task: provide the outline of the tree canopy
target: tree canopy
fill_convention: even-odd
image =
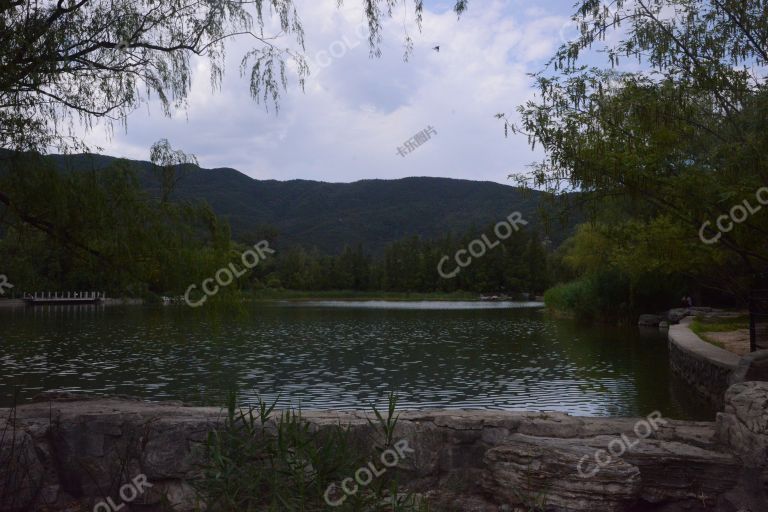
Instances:
[[[79,127],[92,127],[96,121],[127,124],[129,114],[148,100],[157,99],[166,115],[186,107],[195,68],[195,58],[207,59],[211,88],[215,91],[223,80],[228,43],[235,39],[252,41],[240,57],[240,71],[254,100],[278,108],[280,92],[287,87],[290,63],[300,86],[311,71],[304,56],[304,30],[293,0],[0,0],[0,149],[7,149],[0,163],[0,222],[9,227],[3,234],[28,241],[35,237],[25,232],[28,227],[38,232],[41,242],[53,243],[63,250],[79,252],[79,257],[98,258],[117,269],[122,264],[100,246],[100,237],[112,235],[86,230],[72,194],[87,192],[83,182],[60,178],[43,169],[32,153],[57,149],[64,152],[87,149],[80,137]],[[169,226],[183,221],[181,208],[167,204],[170,193],[183,174],[185,163],[194,163],[194,156],[172,149],[167,140],[161,140],[149,150],[162,190],[160,218]],[[362,7],[367,20],[372,55],[378,55],[383,20],[400,4],[408,8],[407,0],[363,0]],[[112,181],[130,191],[136,203],[135,218],[142,218],[142,212],[158,211],[151,199],[138,193],[125,179]],[[413,3],[413,14],[420,27],[423,8],[422,0]],[[59,203],[61,212],[69,208],[76,219],[58,216],[50,207]],[[91,182],[105,198],[113,185]],[[467,0],[457,0],[454,7],[457,14],[466,9]],[[191,230],[197,214],[190,210],[186,212]],[[48,180],[39,191],[32,182],[43,177]],[[126,223],[126,229],[133,229],[136,224]],[[169,243],[169,247],[180,247],[180,243]],[[56,190],[59,196],[47,197]]]
[[[713,221],[747,199],[751,201],[768,176],[768,159],[764,150],[768,145],[768,95],[765,66],[768,62],[768,1],[752,0],[618,0],[607,6],[598,0],[581,1],[574,19],[581,32],[575,40],[562,46],[544,70],[534,76],[539,96],[519,108],[520,122],[505,122],[505,128],[527,135],[532,146],[542,146],[547,156],[527,172],[514,175],[520,182],[556,192],[577,191],[600,202],[613,197],[625,201],[625,215],[610,214],[610,222],[636,222],[633,241],[658,248],[663,244],[677,244],[681,254],[689,243],[698,239],[702,224]],[[768,214],[753,214],[734,229],[722,233],[717,245],[698,244],[696,252],[730,253],[729,262],[743,278],[768,266],[768,255],[762,240],[768,232]],[[721,260],[716,253],[704,258],[690,258],[688,272],[711,278],[711,268],[696,266],[697,262]],[[605,54],[605,66],[593,65],[597,49]],[[661,219],[674,229],[647,229]],[[732,288],[743,286],[724,273]],[[646,271],[658,264],[648,257]],[[678,238],[666,236],[674,230]],[[632,269],[638,270],[636,257]]]
[[[82,144],[73,128],[73,120],[90,127],[95,120],[126,121],[128,114],[150,98],[157,98],[168,116],[173,109],[185,107],[193,76],[192,56],[208,59],[211,85],[215,91],[223,78],[227,42],[237,38],[251,40],[253,44],[241,57],[240,74],[247,79],[252,99],[277,106],[280,93],[288,81],[287,62],[293,61],[298,82],[302,85],[310,70],[304,55],[304,30],[294,0],[0,0],[0,147],[23,150],[68,149]],[[407,0],[363,0],[362,5],[367,19],[372,53],[377,54],[384,17],[391,16],[395,5],[408,5]],[[420,24],[424,0],[415,0],[414,17]],[[468,0],[457,0],[454,7],[458,14],[466,9]],[[267,28],[277,23],[276,33],[269,33]]]

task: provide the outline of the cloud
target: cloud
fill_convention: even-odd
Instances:
[[[347,1],[338,9],[335,1],[300,0],[297,6],[306,31],[307,55],[315,66],[302,93],[294,78],[281,98],[280,112],[268,111],[249,97],[247,79],[239,77],[238,63],[249,42],[241,39],[229,48],[228,71],[220,91],[211,92],[206,61],[198,59],[187,110],[166,118],[154,102],[130,115],[127,132],[118,128],[110,138],[104,129],[94,129],[87,137],[90,142],[102,146],[106,154],[146,159],[152,142],[167,137],[175,147],[196,154],[203,167],[233,167],[257,179],[309,179],[346,182],[369,178],[396,178],[408,176],[440,176],[507,183],[509,172],[518,172],[540,156],[531,152],[523,136],[505,138],[501,123],[493,117],[498,112],[514,113],[515,107],[533,96],[529,72],[538,71],[560,43],[560,33],[570,11],[570,2],[553,2],[548,6],[522,0],[473,2],[459,21],[445,2],[427,4],[421,33],[416,27],[412,12],[397,11],[384,24],[381,58],[370,58],[365,34],[359,28],[364,19],[359,2]],[[397,155],[397,147],[430,124],[438,134],[406,157]],[[414,49],[407,63],[403,60],[405,33],[413,37]],[[316,57],[323,51],[330,59]]]

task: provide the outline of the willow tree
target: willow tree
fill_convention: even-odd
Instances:
[[[241,71],[255,100],[277,104],[280,92],[287,84],[287,62],[294,62],[298,80],[302,84],[310,70],[304,57],[304,33],[300,19],[292,0],[0,0],[0,147],[16,149],[44,149],[53,145],[65,149],[79,142],[71,129],[71,121],[76,118],[88,126],[97,119],[122,120],[141,103],[151,97],[159,100],[166,114],[185,105],[193,76],[192,56],[201,56],[209,61],[211,86],[215,90],[222,82],[227,42],[237,38],[252,41],[253,45],[241,57]],[[364,0],[362,4],[368,20],[370,47],[375,54],[381,38],[382,21],[402,0]],[[415,17],[420,22],[423,8],[421,0],[415,1]],[[455,9],[460,12],[466,8],[466,0],[456,1]],[[277,33],[267,33],[265,27],[276,22]]]
[[[12,190],[2,178],[10,172],[31,172],[40,165],[24,161],[30,152],[83,150],[78,127],[92,127],[97,121],[110,126],[115,122],[127,124],[129,114],[150,99],[158,100],[165,115],[186,107],[197,57],[208,61],[210,85],[214,93],[222,83],[227,46],[235,39],[252,42],[240,57],[240,73],[254,100],[278,109],[280,95],[288,84],[290,62],[300,86],[310,72],[304,53],[304,31],[293,0],[0,0],[0,149],[11,150],[11,157],[0,162],[0,223],[18,222],[44,232],[50,239],[94,256],[99,254],[83,237],[64,231],[57,218],[43,218],[34,198]],[[162,198],[165,202],[178,177],[177,166],[193,159],[171,149],[167,141],[161,141],[150,151],[157,164],[163,189]],[[383,21],[399,5],[411,5],[405,0],[362,0],[362,7],[368,23],[371,54],[378,55]],[[423,8],[422,0],[413,2],[413,15],[420,25]],[[467,0],[456,0],[455,9],[458,14],[466,8]],[[406,52],[411,47],[406,33]],[[339,0],[325,0],[339,6]]]
[[[520,122],[505,124],[505,128],[527,135],[532,145],[543,147],[546,157],[527,172],[513,175],[522,183],[558,193],[575,190],[599,202],[618,197],[627,201],[633,236],[625,236],[622,243],[655,244],[650,234],[659,230],[643,229],[661,220],[675,224],[689,255],[692,241],[717,239],[715,243],[698,242],[692,250],[710,252],[708,261],[718,261],[741,277],[768,267],[768,254],[764,241],[768,231],[768,209],[758,203],[757,190],[768,181],[768,96],[765,67],[768,62],[768,2],[761,0],[617,0],[608,6],[597,0],[582,0],[573,18],[580,35],[560,48],[545,70],[535,75],[539,98],[519,107]],[[689,269],[715,286],[737,293],[745,288],[728,276],[726,284],[709,268]],[[750,202],[749,216],[742,220],[743,201]],[[602,67],[593,65],[601,51],[606,60]],[[741,222],[729,223],[734,206]],[[717,228],[718,218],[727,229]],[[643,262],[632,262],[635,269]]]

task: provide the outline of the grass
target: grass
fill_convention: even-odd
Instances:
[[[704,333],[709,332],[725,332],[749,328],[749,317],[745,315],[733,318],[718,318],[713,321],[704,320],[699,318],[694,319],[691,325],[692,330],[698,334],[700,332]]]

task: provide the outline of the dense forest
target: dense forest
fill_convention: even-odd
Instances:
[[[169,201],[181,169],[174,163],[153,166],[158,185],[166,191],[157,195],[143,187],[132,162],[116,160],[110,167],[82,172],[62,172],[35,154],[5,159],[6,170],[0,176],[1,187],[30,206],[23,210],[5,209],[0,247],[2,270],[12,281],[16,291],[99,289],[118,296],[158,297],[179,295],[191,284],[212,275],[218,269],[240,259],[242,251],[264,239],[277,251],[234,284],[230,291],[263,289],[384,291],[407,292],[449,292],[542,293],[548,286],[547,253],[550,243],[535,231],[519,230],[449,280],[438,275],[438,262],[446,255],[452,260],[455,253],[483,234],[493,237],[493,224],[431,239],[411,235],[389,244],[377,253],[362,245],[347,246],[333,255],[314,247],[284,242],[278,229],[264,224],[249,237],[232,237],[227,222],[218,217],[204,201]]]
[[[263,270],[254,277],[268,286],[300,290],[338,290],[414,292],[450,292],[459,291],[516,294],[543,293],[549,282],[546,257],[546,245],[535,232],[520,231],[487,252],[483,257],[475,259],[450,280],[440,276],[437,269],[439,261],[445,256],[450,257],[482,233],[492,233],[489,227],[457,237],[447,236],[434,240],[423,240],[418,237],[410,237],[389,245],[381,258],[372,258],[366,254],[363,247],[347,248],[338,256],[323,256],[317,251],[307,251],[300,247],[292,248],[276,257],[273,272]],[[450,268],[457,267],[454,262]]]
[[[219,299],[240,299],[252,292],[290,290],[311,292],[488,293],[513,295],[544,294],[550,306],[585,319],[627,320],[638,313],[676,305],[680,296],[693,293],[700,302],[739,304],[739,294],[706,284],[721,279],[728,267],[727,259],[720,263],[681,230],[667,223],[643,224],[633,212],[639,206],[625,199],[601,200],[590,222],[580,225],[573,236],[557,245],[535,223],[513,234],[451,278],[441,277],[437,264],[447,256],[446,270],[456,269],[455,254],[483,235],[494,239],[492,221],[434,237],[410,235],[389,243],[377,251],[361,243],[347,244],[333,252],[283,237],[280,228],[260,223],[234,237],[229,226],[204,200],[179,199],[176,188],[188,174],[184,157],[162,142],[154,148],[154,162],[142,168],[127,160],[109,159],[109,165],[66,173],[52,160],[36,154],[4,154],[0,187],[25,207],[5,207],[0,228],[0,270],[14,286],[11,294],[47,290],[103,290],[113,296],[139,297],[152,301],[164,296],[182,296],[188,287],[214,275],[217,270],[239,260],[244,250],[265,239],[276,252],[222,291]],[[551,203],[552,215],[568,203]],[[571,203],[583,196],[571,194]]]

